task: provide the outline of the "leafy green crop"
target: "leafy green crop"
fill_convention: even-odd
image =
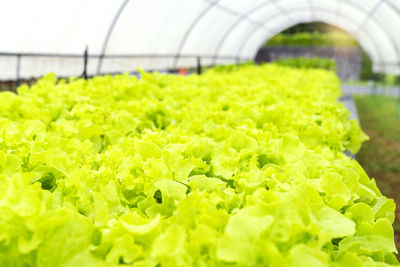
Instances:
[[[325,46],[337,46],[358,47],[359,45],[356,39],[355,39],[350,35],[343,32],[332,32],[328,33],[314,32],[299,32],[295,33],[284,33],[278,34],[271,38],[264,46]]]
[[[278,59],[275,63],[282,66],[289,66],[299,68],[319,68],[333,71],[337,72],[337,66],[335,60],[327,58],[321,58],[315,57],[311,58],[301,57],[297,57],[295,58],[282,58]]]
[[[54,75],[47,75],[30,88],[23,86],[18,89],[18,94],[0,93],[0,266],[220,266],[383,266],[397,263],[393,238],[394,202],[382,195],[357,162],[343,155],[345,149],[356,152],[366,137],[356,122],[347,120],[349,113],[337,100],[340,94],[339,82],[335,74],[322,70],[299,70],[273,65],[249,66],[228,72],[210,70],[203,75],[186,77],[144,73],[140,79],[126,75],[95,77],[87,81],[79,79],[57,81]]]

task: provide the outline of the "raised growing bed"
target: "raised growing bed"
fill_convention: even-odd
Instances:
[[[349,112],[337,101],[340,94],[339,81],[333,73],[322,70],[299,70],[273,65],[245,66],[235,70],[209,70],[203,75],[179,76],[141,73],[141,79],[126,75],[95,77],[86,81],[81,79],[59,80],[53,75],[46,76],[31,87],[20,87],[17,94],[6,92],[0,94],[0,161],[0,266],[232,266],[355,266],[397,263],[393,238],[394,202],[381,195],[373,180],[368,177],[358,163],[342,154],[345,149],[356,152],[366,137],[355,120],[348,120]]]

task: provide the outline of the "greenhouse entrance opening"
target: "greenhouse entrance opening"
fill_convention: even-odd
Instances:
[[[357,40],[341,28],[322,22],[314,22],[312,23],[300,23],[285,30],[266,41],[258,51],[255,60],[257,63],[266,62],[275,62],[278,64],[284,64],[293,65],[299,67],[309,67],[322,68],[336,71],[342,81],[367,80],[373,79],[371,61],[369,56],[360,45]]]

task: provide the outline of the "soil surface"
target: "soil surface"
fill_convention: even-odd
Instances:
[[[366,96],[356,97],[355,100],[360,118],[360,124],[364,131],[371,139],[364,143],[356,158],[370,177],[375,179],[377,184],[383,195],[393,199],[396,203],[396,209],[395,213],[396,217],[394,224],[395,238],[396,247],[400,252],[400,116],[395,111],[395,102],[390,100],[387,102],[374,102]],[[400,256],[397,255],[397,256],[400,261]]]

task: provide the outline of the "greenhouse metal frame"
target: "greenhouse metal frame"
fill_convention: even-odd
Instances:
[[[5,39],[0,45],[0,80],[12,79],[16,80],[41,76],[53,70],[58,76],[80,76],[83,70],[84,50],[87,44],[89,48],[88,75],[100,75],[105,73],[130,72],[139,67],[150,70],[160,70],[177,69],[183,67],[195,67],[199,57],[203,65],[228,64],[252,60],[264,42],[278,33],[297,24],[319,21],[338,26],[354,36],[371,58],[374,71],[400,75],[400,36],[397,32],[400,26],[400,0],[370,0],[361,2],[356,0],[255,0],[248,1],[210,0],[193,0],[189,1],[175,0],[141,0],[101,1],[87,0],[57,1],[41,0],[32,2],[24,0],[0,2],[0,8],[5,13],[0,19],[3,26],[2,32]],[[6,24],[16,26],[7,28]]]

